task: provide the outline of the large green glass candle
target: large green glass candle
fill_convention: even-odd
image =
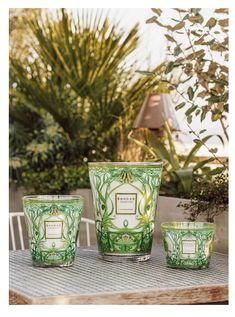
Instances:
[[[166,253],[166,258],[167,266],[174,268],[189,268],[196,269],[205,268],[209,267],[214,238],[215,233],[216,225],[212,223],[194,222],[173,222],[169,223],[161,223],[164,245]]]
[[[155,216],[157,203],[157,197],[161,179],[162,163],[146,162],[136,163],[128,162],[95,162],[89,164],[89,174],[95,209],[96,230],[99,253],[103,259],[110,261],[144,261],[150,258],[153,237]]]
[[[83,207],[83,197],[75,195],[74,196],[64,195],[40,195],[38,196],[27,196],[23,197],[23,205],[29,239],[29,244],[33,262],[33,265],[45,267],[52,266],[70,266],[73,264],[75,257],[77,239]]]

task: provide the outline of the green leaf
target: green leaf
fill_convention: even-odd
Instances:
[[[211,175],[215,175],[220,174],[224,171],[224,167],[218,167],[216,168],[212,170],[211,170],[209,174]]]
[[[222,144],[223,145],[224,145],[224,141],[222,137],[220,135],[216,135],[220,140]]]
[[[227,112],[228,112],[228,108],[229,106],[230,105],[226,104],[224,106],[224,111]]]
[[[225,103],[229,100],[228,99],[229,96],[227,91],[226,93],[224,93],[221,97],[220,101],[222,102],[226,102]]]
[[[176,157],[172,151],[168,151],[168,150],[162,142],[158,140],[156,136],[151,132],[147,134],[147,137],[148,141],[151,146],[151,149],[153,149],[156,157],[159,159],[163,160],[161,161],[165,161],[172,167],[177,169],[179,166],[178,162],[178,158]]]
[[[202,111],[200,119],[201,123],[206,117],[207,112],[206,111]]]
[[[206,91],[202,91],[199,93],[197,95],[198,98],[205,98],[208,94],[209,93],[205,90]]]
[[[165,70],[165,74],[167,74],[171,72],[173,70],[174,66],[174,62],[172,61],[170,61],[167,65]]]
[[[221,96],[213,95],[206,99],[207,101],[212,103],[216,103],[221,101]]]
[[[189,124],[193,123],[192,122],[192,115],[189,115],[187,118],[188,125]]]
[[[138,73],[149,76],[155,75],[155,73],[150,71],[144,71],[138,70],[134,72]]]
[[[193,139],[194,143],[196,143],[194,147],[193,147],[188,155],[183,167],[185,168],[186,167],[192,162],[196,154],[201,147],[202,146],[214,135],[210,135],[208,136],[207,136],[203,138],[201,139],[203,140],[195,139],[194,140]]]
[[[189,12],[187,10],[178,8],[174,8],[174,10],[180,13],[184,13]]]
[[[178,104],[175,108],[176,111],[184,107],[186,103],[185,102],[181,102],[183,103]]]
[[[212,148],[208,150],[210,151],[209,152],[213,154],[217,153],[218,149],[219,148]]]
[[[194,24],[197,23],[203,23],[204,20],[202,16],[201,15],[197,15],[195,16],[189,16],[188,20]]]
[[[145,151],[150,154],[154,157],[156,157],[156,153],[152,147],[147,146],[147,145],[140,141],[134,138],[132,138],[129,134],[128,139],[133,141],[133,142],[139,146]]]
[[[147,24],[152,23],[156,23],[157,19],[157,17],[155,16],[152,17],[146,20],[146,22]],[[163,26],[163,25],[162,24],[162,26]]]
[[[216,121],[220,119],[221,119],[222,115],[221,113],[212,113],[211,119],[212,121]]]
[[[219,22],[218,22],[220,26],[225,27],[229,26],[228,25],[228,19],[222,19],[224,20],[219,20]]]
[[[213,51],[223,52],[228,51],[228,48],[225,46],[219,43],[212,43],[214,44],[210,45],[210,49]]]
[[[198,15],[201,10],[201,8],[192,8],[190,11],[196,15]]]
[[[181,21],[174,18],[171,18],[172,21],[177,22],[181,22]]]
[[[201,129],[203,130],[200,130],[199,134],[201,134],[207,131],[206,129]]]
[[[183,28],[185,24],[184,22],[179,22],[181,23],[177,23],[173,28],[172,26],[172,31],[174,31],[179,30]]]
[[[177,41],[171,36],[167,34],[164,34],[164,35],[168,41],[175,42]]]
[[[159,16],[161,15],[162,11],[160,8],[151,8],[151,10]]]
[[[154,16],[152,17],[147,20],[146,21],[147,24],[151,23],[155,23],[160,26],[163,27],[167,27],[165,25],[158,21],[158,20],[156,16]]]
[[[177,45],[174,50],[174,56],[178,56],[182,51],[179,45]]]
[[[192,88],[193,87],[189,87],[187,91],[187,95],[188,95],[190,101],[192,101],[192,100],[194,96],[194,92]]]
[[[213,159],[215,158],[210,158],[199,162],[195,165],[194,166],[193,168],[194,170],[195,171],[201,168],[207,164],[215,160]]]
[[[194,45],[202,45],[204,42],[204,36],[203,36],[198,39],[199,40],[194,41]]]
[[[192,105],[185,113],[186,116],[190,115],[192,113],[196,110],[198,106],[196,105]]]
[[[210,28],[214,27],[216,25],[217,21],[216,19],[212,17],[213,18],[211,18],[207,21],[206,26]]]
[[[203,36],[201,34],[196,32],[193,30],[192,29],[191,34],[192,34],[198,37],[199,37]]]
[[[187,58],[189,60],[195,60],[196,58],[199,59],[203,57],[204,57],[205,53],[205,51],[206,50],[202,49],[201,50],[194,52],[188,55]],[[191,48],[190,46],[189,48]]]
[[[180,181],[183,187],[185,193],[190,194],[191,190],[192,183],[193,177],[193,168],[191,167],[187,168],[184,168],[177,170],[174,171],[175,175],[176,174]]]
[[[226,8],[218,8],[220,9],[215,9],[215,11],[213,12],[220,14],[228,14],[229,10]]]

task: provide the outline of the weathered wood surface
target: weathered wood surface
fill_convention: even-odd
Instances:
[[[149,261],[140,263],[112,263],[103,261],[99,258],[96,250],[79,248],[74,266],[67,268],[36,268],[32,266],[31,258],[28,251],[10,251],[10,294],[9,296],[10,304],[43,304],[193,304],[204,303],[223,302],[228,300],[228,265],[227,256],[216,253],[213,254],[210,268],[202,270],[182,270],[167,268],[165,264],[164,252],[161,247],[157,247],[153,251],[152,257]]]

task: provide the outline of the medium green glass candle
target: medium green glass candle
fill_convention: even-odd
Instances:
[[[160,185],[162,167],[162,163],[146,162],[136,163],[130,162],[97,162],[95,163],[89,163],[89,173],[95,209],[96,230],[99,253],[104,260],[121,262],[128,261],[144,261],[150,258],[153,237],[155,216],[157,203],[157,197]]]
[[[54,266],[70,266],[73,264],[75,257],[77,237],[79,232],[80,223],[83,206],[83,199],[81,196],[73,195],[41,195],[37,196],[27,196],[23,197],[23,204],[26,223],[28,231],[30,251],[32,256],[33,264],[35,266],[49,267]]]
[[[205,268],[209,267],[211,256],[216,227],[216,225],[212,223],[198,222],[172,222],[168,223],[162,223],[161,226],[163,236],[164,246],[166,253],[166,258],[167,266],[174,268],[187,268],[198,269]]]

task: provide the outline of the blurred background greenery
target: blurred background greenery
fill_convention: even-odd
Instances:
[[[41,13],[39,9],[34,10],[26,9],[16,15],[12,12],[10,23],[11,44],[10,49],[10,183],[32,189],[36,192],[44,193],[53,192],[68,193],[72,190],[81,187],[89,187],[87,168],[87,161],[101,160],[118,160],[120,155],[120,146],[124,146],[133,121],[147,92],[154,89],[164,91],[164,84],[158,85],[159,80],[136,75],[137,61],[133,60],[131,64],[127,62],[127,58],[136,48],[138,44],[138,25],[133,26],[127,34],[119,30],[116,24],[109,21],[107,17],[91,14],[80,14],[76,21],[72,15],[65,10],[57,10],[56,17],[52,17],[50,13]],[[154,70],[160,74],[162,70],[161,65]]]

